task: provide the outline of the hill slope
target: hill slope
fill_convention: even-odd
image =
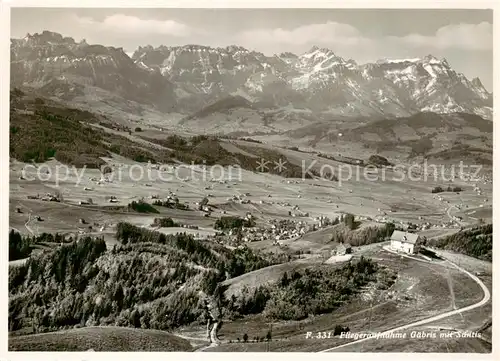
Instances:
[[[117,352],[132,351],[159,351],[163,352],[167,351],[188,352],[192,351],[192,347],[188,341],[164,331],[139,329],[120,327],[86,327],[84,328],[75,329],[39,334],[13,337],[9,337],[9,351],[87,351],[91,349],[95,351]]]
[[[335,124],[331,122],[319,122],[299,128],[277,135],[267,137],[255,137],[260,140],[270,140],[275,144],[291,144],[301,147],[311,147],[329,153],[344,153],[353,156],[366,157],[373,153],[377,153],[393,159],[397,158],[403,161],[420,157],[441,161],[457,161],[472,162],[485,165],[492,164],[493,134],[493,122],[477,115],[464,113],[446,114],[440,114],[428,112],[422,112],[406,117],[377,119],[360,125],[353,122],[347,122],[343,124]]]

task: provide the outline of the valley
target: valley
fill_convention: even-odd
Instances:
[[[93,44],[48,30],[11,39],[11,81],[9,119],[9,159],[8,346],[10,351],[326,352],[492,352],[493,164],[493,96],[476,77],[470,80],[444,59],[429,55],[418,58],[386,59],[360,64],[318,45],[302,53],[283,52],[270,55],[241,46],[169,45],[139,45],[133,54],[120,47]]]
[[[452,185],[461,187],[462,192],[434,194],[430,191],[443,183],[432,178],[397,181],[397,171],[388,167],[371,169],[369,173],[380,172],[378,180],[366,177],[366,167],[356,166],[357,174],[343,158],[326,158],[315,154],[265,143],[221,138],[215,141],[229,154],[238,155],[255,163],[245,163],[245,168],[219,167],[183,164],[175,161],[163,168],[154,163],[141,163],[113,153],[100,158],[109,169],[104,173],[99,169],[70,167],[53,158],[39,164],[27,163],[12,159],[10,169],[10,227],[23,236],[37,236],[56,233],[77,239],[89,236],[102,238],[108,250],[124,247],[116,237],[116,228],[123,222],[139,228],[168,235],[184,232],[203,242],[220,242],[229,249],[248,247],[255,252],[269,252],[286,260],[226,280],[221,284],[227,287],[225,299],[242,298],[242,289],[251,294],[257,289],[279,281],[283,275],[314,269],[343,267],[347,259],[341,259],[332,265],[330,259],[339,245],[331,236],[340,225],[327,225],[328,221],[353,213],[360,224],[359,230],[345,232],[354,240],[369,235],[364,230],[381,228],[388,223],[404,229],[415,225],[421,234],[433,238],[459,232],[461,228],[474,226],[478,220],[466,209],[481,210],[482,222],[491,223],[491,184],[486,176],[480,186],[481,196],[477,191],[478,184],[463,177],[456,178]],[[386,290],[378,290],[372,286],[359,290],[361,297],[337,308],[332,312],[289,322],[271,321],[258,314],[224,321],[217,335],[219,345],[203,343],[205,326],[181,326],[174,334],[207,351],[321,351],[339,346],[343,341],[337,337],[323,340],[305,339],[306,332],[327,332],[339,322],[353,332],[360,330],[378,332],[445,313],[455,304],[464,307],[480,300],[481,290],[474,282],[442,261],[427,265],[388,253],[381,247],[388,242],[382,238],[374,244],[354,246],[353,261],[365,256],[398,275],[395,283]],[[272,238],[234,241],[230,234],[219,239],[214,224],[222,217],[246,217],[250,214],[262,230],[275,221],[299,223],[306,231],[290,238],[281,237],[278,241]],[[110,130],[101,128],[103,136],[126,137],[128,142],[139,149],[147,148],[152,156],[172,147],[164,148],[161,139],[167,140],[169,133],[154,132],[154,138],[148,136],[148,129],[130,136],[127,131]],[[312,174],[310,178],[288,178],[258,166],[265,153],[286,160],[284,167],[308,165]],[[175,197],[183,207],[178,209],[153,205],[148,214],[129,209],[133,201],[150,203]],[[170,218],[184,228],[158,228],[153,225],[155,218]],[[32,255],[40,254],[59,246],[53,243],[36,243]],[[364,352],[380,346],[380,342],[366,340],[361,348]],[[263,338],[272,323],[272,341],[257,342],[254,338]],[[40,199],[47,194],[57,194],[58,202]],[[16,345],[31,345],[20,342],[30,336],[15,336]],[[331,170],[336,178],[321,177],[325,169]],[[478,328],[488,318],[479,318],[476,324]],[[107,325],[94,319],[89,325]],[[250,342],[242,342],[244,333],[248,335]],[[11,267],[19,267],[20,261],[14,260]],[[448,273],[443,275],[442,267],[448,268]],[[475,351],[484,346],[471,346]],[[199,208],[204,198],[206,206]]]

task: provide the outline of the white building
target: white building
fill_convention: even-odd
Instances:
[[[391,236],[391,248],[397,251],[406,252],[404,253],[413,254],[418,253],[419,249],[420,242],[420,238],[418,234],[411,233],[395,230]]]

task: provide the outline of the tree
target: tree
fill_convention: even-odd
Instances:
[[[243,342],[245,342],[245,344],[248,340],[248,335],[245,333],[243,336]]]
[[[140,315],[137,309],[134,309],[130,314],[129,322],[136,328],[140,328],[141,327],[141,323],[140,319],[141,319]]]
[[[343,328],[341,325],[336,325],[334,329],[334,336],[340,335],[343,331],[342,332]]]
[[[437,186],[432,189],[432,193],[440,193],[444,191],[442,187],[438,186]]]
[[[282,277],[280,281],[280,285],[283,287],[287,287],[289,283],[288,272],[287,274],[286,270]]]
[[[336,325],[334,329],[334,336],[341,335],[342,332],[349,332],[349,330],[350,330],[348,326],[344,326],[346,327],[340,325]]]
[[[267,333],[266,337],[266,341],[269,341],[267,342],[271,341],[272,337],[272,336],[270,329]]]
[[[378,155],[372,155],[371,157],[370,155],[368,162],[376,166],[390,166],[391,164],[385,157]]]
[[[354,215],[347,213],[344,218],[344,223],[348,226],[350,230],[354,230],[357,226]]]
[[[9,231],[9,260],[15,260],[27,257],[30,255],[33,241],[28,237],[24,237],[19,233],[13,230]]]
[[[61,192],[58,188],[55,192],[55,195],[57,199],[61,202],[64,201],[64,196],[63,198],[62,190]]]
[[[142,130],[142,128],[140,127],[136,127],[134,131],[137,132],[141,132]]]
[[[116,301],[119,307],[121,308],[123,304],[124,297],[124,293],[123,288],[121,284],[117,283],[114,290],[112,300]]]

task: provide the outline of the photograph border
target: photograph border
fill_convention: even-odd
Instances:
[[[493,9],[493,19],[494,39],[499,39],[499,28],[498,1],[407,1],[337,1],[278,0],[258,1],[223,1],[219,0],[207,1],[153,1],[109,0],[105,2],[94,0],[83,1],[65,0],[30,1],[26,0],[6,0],[0,2],[1,50],[0,60],[1,78],[0,102],[1,148],[1,169],[9,169],[9,136],[10,42],[10,9],[21,7],[129,8],[278,8],[324,8],[415,9]],[[229,360],[235,357],[234,353],[191,353],[169,352],[167,356],[162,352],[99,352],[95,353],[83,352],[7,352],[8,346],[8,262],[2,262],[1,282],[2,290],[0,318],[2,347],[1,357],[10,360],[34,359],[41,360],[107,360],[112,357],[119,357],[120,361],[141,359],[154,360],[163,360],[167,357],[172,360],[192,359],[197,360]],[[500,334],[496,329],[500,316],[495,311],[500,300],[496,295],[499,290],[498,277],[493,277],[493,293],[495,297],[492,301],[493,326],[492,331],[492,354],[469,354],[453,353],[449,354],[427,353],[395,353],[336,353],[333,357],[348,360],[399,360],[403,357],[418,360],[424,359],[443,360],[486,360],[499,358],[498,343]],[[262,357],[266,359],[285,359],[329,360],[333,356],[327,354],[293,353],[238,353],[237,357],[242,360],[252,360],[256,357]],[[7,230],[9,226],[9,172],[0,172],[1,182],[1,203],[4,210],[0,215],[2,229]],[[493,139],[499,139],[499,125],[494,123],[498,113],[499,102],[498,97],[500,72],[494,70]],[[494,187],[499,188],[499,143],[493,142],[493,151]],[[7,242],[0,242],[1,254],[7,260],[8,249]],[[498,50],[500,41],[494,41],[493,58],[498,61]],[[499,245],[493,248],[493,264],[499,260]],[[500,204],[500,192],[493,191],[493,204]],[[493,208],[493,224],[500,224],[499,214]],[[493,234],[494,240],[498,239],[498,230],[494,227]]]

